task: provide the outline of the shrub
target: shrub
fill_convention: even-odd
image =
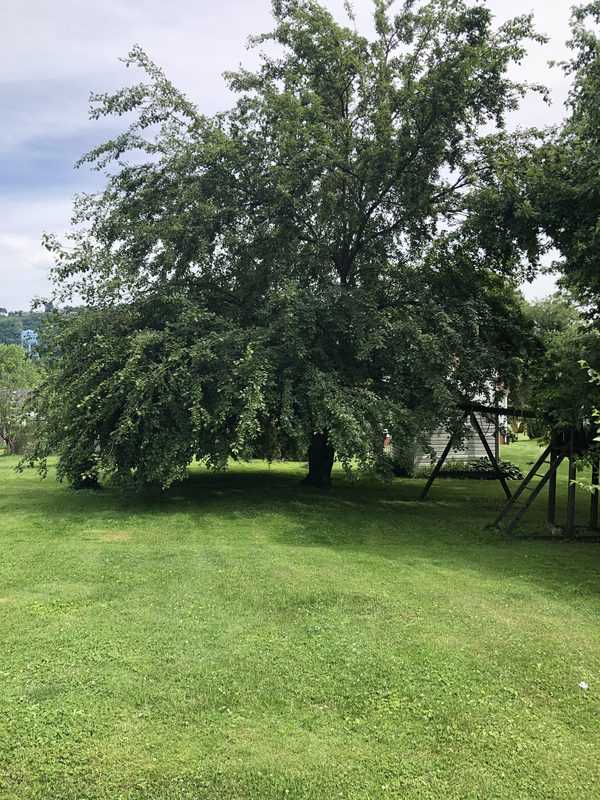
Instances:
[[[447,462],[438,476],[440,477],[491,480],[496,478],[497,475],[494,467],[487,457],[484,457],[479,459],[465,462]],[[499,461],[498,463],[502,476],[507,479],[514,480],[522,480],[524,476],[520,469],[513,463],[506,461]],[[433,470],[433,466],[420,470],[417,477],[429,477]]]

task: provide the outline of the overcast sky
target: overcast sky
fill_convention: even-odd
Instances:
[[[224,70],[255,63],[255,55],[245,50],[248,35],[270,29],[270,0],[77,0],[21,0],[17,3],[0,0],[0,253],[0,305],[12,309],[27,309],[35,296],[43,296],[48,290],[48,256],[39,244],[43,231],[62,234],[68,226],[73,193],[96,187],[96,174],[72,168],[77,158],[112,132],[108,124],[87,121],[88,92],[112,90],[136,79],[119,61],[134,43],[142,45],[179,88],[183,88],[206,114],[227,108],[231,100],[221,75]],[[499,22],[520,13],[534,11],[539,30],[551,37],[550,45],[532,47],[531,54],[517,73],[531,82],[543,82],[551,89],[553,104],[549,108],[536,98],[526,99],[512,124],[541,125],[557,123],[564,114],[563,104],[568,87],[560,70],[548,68],[547,61],[565,57],[570,0],[488,0]],[[369,25],[371,0],[354,0],[359,27],[366,30]],[[529,297],[540,297],[552,290],[552,279],[545,277],[525,289]],[[325,4],[342,18],[343,0],[325,0]]]

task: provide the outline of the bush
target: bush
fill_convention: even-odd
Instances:
[[[439,477],[488,480],[496,479],[497,475],[494,467],[488,458],[484,457],[479,459],[465,462],[449,462],[445,464],[442,470],[439,474]],[[502,476],[507,479],[514,480],[522,480],[524,476],[520,469],[515,464],[505,461],[498,462]],[[419,477],[429,477],[433,470],[433,466],[424,469],[419,472]]]

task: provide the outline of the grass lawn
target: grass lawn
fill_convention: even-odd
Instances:
[[[136,498],[112,491],[76,493],[52,481],[14,474],[15,459],[4,457],[0,467],[0,797],[23,800],[295,798],[399,798],[403,800],[588,799],[600,797],[600,545],[506,537],[484,530],[504,497],[496,482],[446,480],[436,483],[426,504],[416,501],[423,481],[397,480],[390,485],[338,480],[332,491],[321,493],[298,487],[301,465],[240,465],[224,476],[195,471],[189,481],[163,496]],[[535,457],[536,445],[523,441],[507,448],[502,456],[525,465]],[[542,502],[526,520],[530,531],[540,528],[544,510]]]

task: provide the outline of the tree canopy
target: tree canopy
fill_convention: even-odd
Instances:
[[[567,104],[567,118],[563,124],[546,132],[539,146],[522,154],[517,204],[528,207],[528,223],[537,230],[538,242],[553,246],[559,251],[559,258],[555,266],[562,273],[561,283],[574,292],[593,315],[597,315],[600,309],[600,272],[598,268],[600,253],[600,239],[598,223],[600,211],[600,38],[597,31],[600,20],[600,1],[594,1],[573,8],[571,19],[570,59],[560,65],[572,82]]]
[[[539,39],[528,15],[496,27],[488,7],[459,0],[373,2],[376,33],[370,40],[311,0],[274,0],[274,30],[252,41],[267,48],[255,73],[241,69],[226,76],[238,98],[230,111],[208,118],[170,83],[140,48],[133,49],[126,63],[144,70],[145,80],[115,93],[92,96],[92,116],[130,115],[134,120],[122,134],[96,148],[81,160],[108,172],[105,190],[76,201],[73,232],[65,246],[49,236],[58,298],[82,297],[87,308],[55,318],[48,344],[48,377],[38,395],[40,438],[31,458],[43,465],[49,451],[59,453],[59,475],[75,482],[104,472],[121,481],[169,483],[181,477],[193,456],[219,468],[230,458],[304,451],[312,445],[310,480],[326,483],[334,449],[342,464],[373,468],[382,462],[382,431],[387,428],[397,442],[413,439],[453,418],[459,399],[492,391],[499,379],[508,383],[520,364],[519,335],[525,323],[516,291],[529,230],[507,236],[489,234],[498,227],[497,165],[510,158],[515,143],[503,131],[504,119],[530,87],[509,79],[510,66],[524,57],[527,40]]]
[[[538,410],[547,431],[589,425],[598,406],[597,381],[588,379],[596,374],[600,363],[600,345],[597,328],[600,311],[600,240],[599,236],[600,200],[600,38],[598,31],[600,20],[600,2],[595,1],[573,8],[571,18],[570,58],[559,65],[572,80],[567,106],[567,116],[563,124],[525,140],[515,151],[504,171],[498,170],[500,188],[491,193],[492,202],[505,220],[503,229],[519,233],[531,242],[530,252],[534,259],[554,248],[559,252],[554,266],[560,273],[560,284],[572,293],[576,303],[556,297],[535,305],[530,312],[536,344],[533,357],[526,368],[527,376],[521,387],[531,405]]]

